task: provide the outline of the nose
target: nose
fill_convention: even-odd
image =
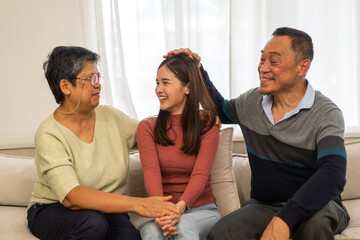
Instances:
[[[100,89],[101,91],[101,86],[102,86],[99,80],[95,85],[96,86],[92,86],[96,89]]]
[[[259,63],[258,70],[259,73],[264,73],[269,71],[269,63],[266,59],[266,61],[262,62]]]
[[[162,88],[160,84],[157,84],[155,88],[155,92],[157,96],[158,95],[161,93],[162,93],[163,89],[162,91]]]

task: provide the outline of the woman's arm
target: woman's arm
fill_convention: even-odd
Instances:
[[[137,135],[138,146],[140,155],[141,163],[143,168],[144,176],[144,180],[145,186],[148,196],[163,196],[163,192],[162,179],[160,167],[153,133],[154,131],[154,127],[155,119],[148,118],[143,120],[138,124]]]
[[[47,128],[45,130],[41,129],[36,133],[35,142],[37,150],[35,159],[39,177],[46,183],[46,189],[51,189],[51,193],[43,197],[61,202],[64,206],[74,210],[81,209],[90,209],[108,213],[135,212],[141,215],[151,217],[163,216],[172,212],[178,212],[177,207],[169,201],[171,197],[138,198],[108,193],[98,190],[81,186],[74,168],[73,162],[70,159],[69,154],[72,150],[65,144],[66,140],[62,135],[51,129]]]
[[[100,191],[80,186],[77,186],[68,193],[62,203],[64,206],[73,210],[88,209],[95,210],[106,213],[114,213],[135,212],[142,216],[151,217],[160,217],[174,212],[178,212],[177,206],[170,202],[171,196],[163,197],[162,196],[156,197],[140,198],[114,194]]]
[[[219,139],[219,130],[218,126],[214,125],[209,131],[202,136],[202,138],[199,151],[197,155],[195,164],[193,169],[188,183],[184,192],[180,198],[179,203],[182,199],[186,203],[187,207],[191,207],[202,193],[208,181],[210,175],[210,171],[215,157],[218,145]]]

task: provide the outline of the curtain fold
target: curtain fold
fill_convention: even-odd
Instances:
[[[128,80],[126,71],[122,38],[122,33],[121,22],[119,14],[119,1],[113,0],[107,1],[95,0],[95,8],[97,19],[97,38],[99,45],[99,52],[101,56],[102,71],[103,71],[105,78],[102,87],[102,100],[105,104],[112,105],[122,110],[132,117],[137,118],[137,116],[131,95],[130,89],[128,85]]]

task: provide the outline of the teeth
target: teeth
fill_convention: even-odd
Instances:
[[[165,97],[159,97],[160,100],[164,100],[168,98]]]

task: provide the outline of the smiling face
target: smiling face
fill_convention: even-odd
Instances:
[[[155,92],[160,102],[160,108],[161,110],[170,112],[172,114],[182,114],[184,109],[187,98],[187,94],[189,94],[188,84],[184,86],[183,82],[178,79],[172,71],[170,71],[166,65],[165,65],[158,69],[157,73],[156,84]]]
[[[304,79],[304,75],[301,70],[300,63],[295,62],[296,57],[295,53],[291,48],[291,38],[287,36],[278,36],[274,37],[269,41],[261,52],[261,58],[258,67],[259,76],[260,80],[260,92],[263,94],[270,94],[275,95],[287,92],[298,85],[300,81],[298,80]]]

